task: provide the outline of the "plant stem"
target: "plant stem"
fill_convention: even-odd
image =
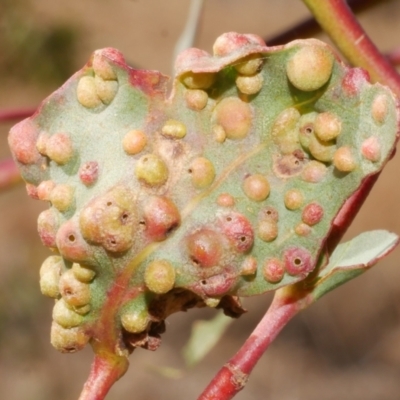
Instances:
[[[290,41],[298,39],[304,39],[314,35],[320,32],[321,28],[313,17],[310,17],[300,22],[270,38],[265,40],[268,46],[272,46],[285,44]],[[352,11],[355,13],[361,12],[367,9],[379,4],[381,0],[348,0],[348,4]]]
[[[287,323],[300,311],[313,301],[307,296],[308,292],[301,292],[294,290],[295,286],[289,286],[276,291],[274,298],[267,312],[241,348],[231,360],[222,367],[197,400],[227,400],[233,398],[239,391],[243,389],[251,372],[256,364],[268,347]]]
[[[346,58],[354,65],[366,69],[369,73],[372,81],[377,81],[390,87],[396,94],[400,96],[400,76],[390,63],[378,50],[356,19],[348,6],[344,0],[303,0],[325,32],[327,33]]]
[[[23,182],[19,171],[14,161],[11,158],[0,161],[0,191],[11,187],[18,183]]]
[[[112,386],[119,378],[123,376],[127,369],[129,364],[127,358],[122,356],[117,356],[113,354],[105,354],[97,353],[92,364],[90,373],[79,399],[80,400],[103,400]]]
[[[23,119],[31,116],[36,110],[36,108],[30,108],[26,109],[8,109],[0,110],[0,121],[3,122],[22,120]]]

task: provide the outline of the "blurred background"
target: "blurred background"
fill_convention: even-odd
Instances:
[[[293,320],[272,345],[255,369],[245,390],[237,396],[237,400],[258,399],[283,400],[344,399],[355,400],[400,399],[400,250],[397,250],[372,270],[328,295]],[[172,73],[174,47],[183,29],[188,15],[190,2],[182,0],[0,0],[0,108],[34,107],[84,64],[95,49],[110,46],[120,49],[134,67],[159,70],[167,74]],[[45,205],[27,197],[24,186],[20,185],[0,194],[0,393],[4,400],[71,400],[77,398],[88,373],[92,356],[90,347],[73,355],[59,354],[49,343],[52,301],[39,293],[38,268],[50,252],[41,244],[36,232],[36,218]],[[249,312],[233,323],[215,349],[199,364],[185,371],[181,377],[173,379],[159,373],[158,366],[185,369],[181,349],[188,339],[193,321],[213,317],[213,310],[193,310],[169,318],[161,347],[154,353],[139,348],[132,354],[130,370],[111,391],[107,399],[164,400],[195,399],[220,367],[235,353],[266,310],[272,295],[267,294],[243,301]],[[255,33],[268,39],[310,14],[299,0],[205,0],[195,45],[210,52],[214,40],[225,31]],[[400,214],[397,209],[400,199],[400,156],[390,162],[347,235],[347,240],[363,231],[382,228],[400,233]],[[359,14],[359,20],[380,49],[386,53],[400,46],[400,0],[382,1],[377,6]],[[1,123],[0,128],[0,158],[10,157],[6,138],[11,124]]]

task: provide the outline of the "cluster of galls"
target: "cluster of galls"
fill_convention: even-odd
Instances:
[[[180,55],[177,62],[178,76],[170,99],[165,99],[165,82],[159,73],[131,70],[117,51],[110,49],[95,52],[88,65],[42,105],[38,114],[11,129],[9,142],[32,197],[50,202],[51,208],[39,215],[38,228],[42,242],[57,253],[45,260],[40,272],[42,293],[56,299],[53,315],[52,344],[62,351],[74,351],[84,346],[91,337],[100,342],[106,329],[122,329],[125,345],[154,348],[164,320],[170,313],[195,306],[219,306],[232,315],[239,315],[241,311],[232,295],[254,295],[304,279],[314,268],[333,220],[347,198],[356,190],[365,177],[380,170],[392,151],[397,131],[397,110],[394,98],[386,88],[370,85],[364,72],[343,67],[327,46],[315,40],[294,42],[286,46],[269,49],[258,36],[229,33],[218,38],[214,46],[214,56],[197,49],[189,49]],[[105,316],[117,322],[105,329],[104,310],[115,314]]]

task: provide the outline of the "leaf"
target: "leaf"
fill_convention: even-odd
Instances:
[[[190,338],[188,342],[183,349],[183,355],[187,365],[192,366],[199,362],[209,353],[222,337],[226,330],[233,320],[227,317],[220,311],[216,316],[209,320],[200,320],[194,322]]]
[[[189,49],[178,56],[172,93],[167,97],[167,78],[157,71],[143,71],[130,68],[119,51],[108,48],[94,52],[88,63],[59,89],[45,100],[34,115],[11,129],[9,143],[31,196],[47,202],[50,207],[38,217],[38,230],[43,244],[55,252],[41,266],[41,288],[43,293],[57,300],[53,311],[52,343],[59,350],[69,352],[80,350],[88,341],[101,355],[125,357],[137,346],[155,350],[159,345],[168,314],[193,307],[220,307],[229,315],[238,316],[242,311],[235,298],[260,294],[302,281],[314,270],[335,218],[345,202],[367,178],[381,170],[392,153],[397,138],[398,118],[397,100],[390,90],[378,84],[370,85],[366,72],[346,67],[326,44],[316,40],[296,41],[283,46],[267,47],[258,36],[227,33],[216,39],[213,56],[199,49]]]
[[[359,275],[374,265],[394,249],[399,244],[399,238],[396,234],[383,230],[376,230],[363,233],[351,240],[338,246],[331,256],[328,265],[320,271],[316,283],[314,283],[313,296],[316,300],[337,287]]]

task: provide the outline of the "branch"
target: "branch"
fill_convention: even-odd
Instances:
[[[327,0],[323,2],[316,0],[302,0],[313,14],[317,21],[343,54],[352,64],[365,69],[369,72],[370,76],[373,81],[378,81],[390,87],[398,95],[400,95],[400,76],[387,59],[379,51],[358,22],[344,0]]]
[[[224,365],[199,397],[198,400],[227,400],[231,399],[241,390],[242,390],[247,382],[249,375],[265,351],[287,323],[300,311],[306,307],[312,300],[307,297],[308,292],[304,292],[300,295],[294,291],[295,285],[276,290],[274,298],[269,309],[255,329],[238,352],[228,363]]]
[[[321,28],[313,17],[310,17],[302,21],[288,29],[266,40],[267,46],[272,46],[284,44],[297,39],[303,39],[311,37],[320,32]],[[360,12],[377,5],[382,2],[379,0],[349,0],[348,3],[349,6],[354,13]]]
[[[29,108],[27,109],[10,109],[0,110],[0,122],[17,121],[26,118],[30,117],[36,110],[36,108]]]
[[[19,170],[12,158],[0,161],[0,191],[7,189],[16,184],[22,182],[22,179]]]
[[[96,354],[92,364],[90,373],[82,392],[78,400],[103,400],[106,396],[110,389],[117,380],[122,377],[128,368],[129,363],[126,357],[122,356],[121,357],[111,354]]]

